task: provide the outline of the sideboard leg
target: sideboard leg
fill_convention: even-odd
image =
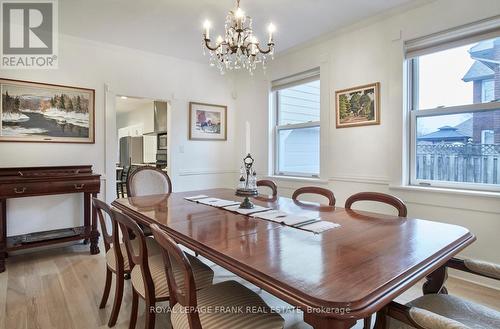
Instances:
[[[97,229],[97,212],[92,203],[90,206],[92,216],[91,221],[90,243],[90,252],[92,255],[99,254],[100,252],[98,245],[99,235],[99,233]],[[92,193],[92,197],[97,197],[97,193]]]
[[[447,290],[444,284],[447,278],[447,268],[444,266],[442,266],[426,277],[426,281],[423,286],[423,294],[447,294]]]
[[[5,271],[5,259],[7,255],[7,225],[6,204],[7,200],[5,199],[0,199],[0,273]]]

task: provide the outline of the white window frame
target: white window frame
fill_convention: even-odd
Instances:
[[[321,131],[320,120],[296,124],[289,124],[279,125],[279,103],[278,99],[280,90],[286,89],[290,87],[303,84],[314,81],[320,81],[320,74],[319,67],[315,69],[278,80],[272,82],[272,88],[271,92],[272,96],[272,100],[271,104],[274,121],[273,126],[273,148],[274,152],[273,161],[273,174],[276,176],[291,177],[314,178],[320,178],[320,172],[311,174],[307,173],[283,171],[279,171],[279,134],[281,130],[290,130],[319,127],[321,135]],[[321,151],[321,136],[319,139],[319,148]],[[319,159],[321,169],[321,153]],[[321,97],[321,90],[320,92],[320,99]]]
[[[494,101],[494,96],[495,92],[494,87],[494,79],[486,79],[481,82],[481,101],[484,102],[489,102],[493,100],[486,101],[485,98],[485,89],[486,83],[493,83],[493,99]]]
[[[494,140],[493,143],[487,143],[485,142],[486,136],[486,134],[492,134],[493,136],[493,141],[494,139],[494,130],[490,130],[489,129],[485,130],[482,130],[481,133],[481,144],[494,144]]]
[[[408,139],[410,148],[409,157],[409,184],[414,186],[447,188],[486,191],[500,191],[500,185],[481,183],[472,183],[419,179],[416,178],[416,128],[418,118],[447,115],[478,112],[486,111],[495,109],[500,110],[500,101],[495,101],[484,103],[463,105],[459,106],[441,107],[430,109],[419,109],[418,98],[418,57],[414,57],[406,60],[407,92],[408,90],[407,101],[409,114],[409,121],[410,129],[408,130],[410,135]],[[440,46],[438,50],[427,52],[430,53],[447,49],[446,47]],[[454,43],[448,48],[452,48],[457,45]],[[491,36],[486,38],[488,40]]]
[[[416,124],[417,118],[461,113],[486,111],[494,109],[500,109],[500,99],[487,103],[448,107],[440,107],[433,109],[419,109],[418,98],[418,57],[424,55],[493,38],[500,37],[500,15],[489,18],[443,31],[404,42],[405,58],[405,89],[406,93],[405,100],[409,128],[407,138],[408,144],[404,147],[409,147],[409,151],[402,153],[407,156],[404,160],[407,165],[405,171],[407,180],[406,184],[428,187],[440,187],[458,189],[468,189],[486,191],[500,191],[500,185],[477,183],[469,183],[416,179]]]

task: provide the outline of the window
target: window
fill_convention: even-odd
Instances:
[[[275,114],[275,154],[274,173],[277,175],[319,177],[320,165],[320,89],[319,70],[314,70],[292,77],[273,82],[273,110]]]
[[[482,96],[482,102],[490,102],[494,100],[495,99],[494,94],[495,79],[487,79],[483,80],[481,85],[482,87],[481,98]]]
[[[484,144],[494,144],[494,131],[492,130],[483,130],[481,133],[481,143]]]
[[[426,41],[410,41],[405,44],[406,48],[408,69],[408,103],[410,110],[410,152],[409,180],[412,185],[449,187],[500,191],[500,102],[500,77],[497,72],[500,68],[500,33],[497,26],[494,33],[474,34],[474,38],[464,37],[462,41],[457,41],[456,32],[452,42],[445,43],[446,36],[441,37],[443,42],[427,47],[422,46]],[[441,36],[434,36],[427,40],[432,43]]]

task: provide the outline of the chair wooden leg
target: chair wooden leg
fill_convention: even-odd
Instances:
[[[145,329],[154,329],[155,325],[155,314],[153,310],[151,308],[155,306],[155,302],[152,302],[148,300],[146,300],[145,321]]]
[[[101,309],[105,308],[109,295],[111,286],[112,274],[113,274],[109,268],[106,268],[106,274],[105,285],[103,295],[100,304],[99,308]]]
[[[118,315],[120,310],[123,297],[124,283],[124,276],[123,272],[119,271],[116,274],[115,295],[113,307],[110,318],[108,322],[108,327],[113,327],[116,323]]]
[[[129,325],[129,329],[135,329],[137,320],[138,310],[138,300],[139,296],[136,291],[132,288],[132,303],[130,317]]]
[[[369,317],[364,318],[364,324],[363,329],[370,329],[371,327],[371,316]]]

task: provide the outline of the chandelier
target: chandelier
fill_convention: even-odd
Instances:
[[[229,11],[225,21],[225,35],[217,37],[214,45],[211,44],[210,32],[211,24],[207,19],[204,24],[204,30],[203,52],[206,56],[206,48],[210,57],[209,61],[211,66],[217,66],[222,75],[229,70],[247,69],[252,75],[258,64],[262,63],[263,69],[265,69],[268,58],[273,59],[274,53],[274,42],[273,35],[275,31],[275,26],[271,23],[268,27],[269,36],[267,42],[267,49],[263,49],[257,37],[253,34],[252,25],[252,18],[245,15],[244,11],[240,8],[240,0],[237,0],[237,5],[235,10]]]

